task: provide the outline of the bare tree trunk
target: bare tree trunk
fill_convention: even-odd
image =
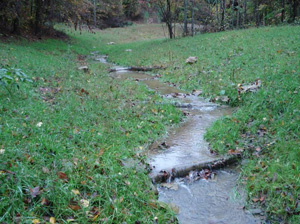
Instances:
[[[253,15],[255,19],[256,24],[257,28],[259,25],[259,21],[258,8],[258,0],[253,0],[254,2],[254,15]]]
[[[240,5],[238,5],[237,10],[237,14],[236,12],[237,15],[236,20],[237,18],[236,24],[236,28],[239,29],[240,27]]]
[[[220,25],[219,14],[219,3],[218,5],[219,1],[220,0],[217,0],[216,5],[216,14],[218,27]]]
[[[226,4],[226,0],[221,0],[220,4],[221,3],[222,14],[221,15],[221,21],[220,30],[224,30],[225,29],[224,24],[225,16]]]
[[[234,17],[235,19],[234,12],[234,0],[232,0],[232,6],[231,4],[232,14],[232,29],[234,29]]]
[[[244,10],[243,23],[243,27],[245,27],[245,25],[247,22],[247,0],[244,0]]]
[[[281,21],[283,24],[285,17],[285,0],[282,0],[282,6],[281,17]]]
[[[172,24],[168,23],[167,23],[168,30],[170,39],[174,38],[173,37],[173,29]]]
[[[35,0],[35,33],[36,35],[40,32],[42,21],[41,22],[42,17],[41,19],[42,9],[42,3],[41,1],[43,0]]]
[[[96,0],[94,0],[94,26],[96,27],[97,26],[96,13],[96,8],[97,10],[96,5]]]
[[[167,11],[166,20],[169,32],[169,36],[171,40],[173,38],[173,34],[172,19],[171,4],[171,0],[167,0]]]
[[[13,21],[13,30],[12,32],[16,34],[20,34],[20,11],[21,5],[20,7],[20,2],[21,1],[17,0],[15,4],[16,16],[16,17]]]
[[[188,28],[187,13],[187,0],[184,0],[184,36],[187,36],[188,34]]]
[[[170,40],[171,39],[174,37],[173,28],[173,17],[171,9],[172,2],[171,1],[173,0],[160,0],[162,1],[157,1],[157,3],[156,4],[159,10],[160,15],[161,13],[162,18],[166,25],[168,30]]]
[[[292,15],[293,21],[291,22],[294,22],[297,16],[297,9],[299,4],[299,0],[293,0],[293,17]]]
[[[194,16],[195,12],[194,14],[195,6],[195,0],[192,0],[192,25],[191,23],[192,27],[191,30],[192,28],[192,33],[191,31],[193,37],[194,35]]]

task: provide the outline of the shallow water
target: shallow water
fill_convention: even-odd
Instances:
[[[172,203],[179,207],[178,221],[182,224],[250,224],[261,223],[259,219],[254,217],[248,212],[243,210],[244,202],[244,197],[240,191],[236,189],[236,182],[238,177],[238,173],[232,169],[228,169],[226,170],[220,170],[216,172],[216,177],[212,180],[206,180],[202,179],[192,183],[177,182],[180,188],[177,191],[164,188],[159,188],[159,200],[168,203]]]
[[[209,152],[208,145],[204,138],[205,130],[215,121],[221,117],[232,113],[233,109],[225,106],[221,106],[210,102],[202,98],[188,94],[185,92],[161,82],[152,76],[142,73],[128,71],[126,68],[118,67],[114,67],[117,71],[109,74],[113,77],[121,79],[131,79],[143,82],[151,89],[156,91],[161,95],[167,98],[171,98],[176,101],[183,111],[189,114],[185,122],[180,126],[169,131],[168,136],[165,140],[163,149],[156,144],[148,155],[149,163],[153,169],[150,175],[154,176],[162,170],[170,172],[172,169],[185,168],[192,170],[193,166],[202,162],[207,162],[214,161],[221,158]],[[229,168],[216,171],[216,177],[211,180],[205,180],[203,179],[189,183],[175,179],[174,183],[179,186],[178,190],[170,190],[159,186],[159,200],[163,202],[174,204],[179,208],[178,221],[182,224],[248,224],[261,223],[260,219],[255,217],[248,212],[243,210],[245,202],[245,198],[241,190],[236,189],[237,180],[239,173],[235,168]]]

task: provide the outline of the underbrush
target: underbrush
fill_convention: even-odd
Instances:
[[[98,63],[94,63],[86,57],[93,49],[82,36],[82,40],[73,39],[69,43],[57,40],[51,40],[29,43],[24,41],[0,43],[0,67],[8,66],[22,69],[34,82],[20,85],[20,90],[14,88],[11,95],[4,89],[0,89],[0,197],[0,223],[36,223],[55,222],[64,223],[68,222],[87,223],[152,223],[156,216],[161,224],[174,221],[174,214],[158,205],[156,201],[157,197],[151,187],[151,182],[147,175],[147,170],[131,168],[124,165],[127,160],[143,163],[145,158],[141,154],[147,144],[165,134],[167,126],[178,124],[182,116],[173,106],[159,103],[164,100],[144,86],[131,81],[120,81],[107,76],[107,66]],[[90,71],[85,73],[77,69],[78,66],[87,63]]]

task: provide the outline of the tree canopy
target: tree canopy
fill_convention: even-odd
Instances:
[[[74,24],[76,30],[79,24],[92,24],[98,28],[117,27],[127,25],[129,21],[139,20],[139,22],[156,22],[162,21],[166,23],[171,38],[175,36],[174,28],[174,24],[184,23],[184,35],[194,34],[199,26],[203,26],[201,31],[208,32],[213,32],[230,29],[245,28],[252,26],[257,26],[284,23],[299,23],[300,5],[298,0],[6,0],[0,2],[0,27],[2,31],[18,34],[23,33],[31,33],[38,35],[44,31],[52,27],[53,22],[66,22]],[[187,26],[190,22],[191,26]]]

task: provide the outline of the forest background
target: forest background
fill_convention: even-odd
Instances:
[[[214,32],[232,29],[248,28],[254,26],[270,25],[284,23],[299,23],[300,5],[298,0],[25,0],[7,0],[0,3],[0,29],[4,35],[8,33],[27,35],[53,35],[53,24],[57,22],[63,22],[74,25],[75,29],[81,29],[87,25],[89,29],[94,28],[122,27],[134,23],[150,23],[165,22],[168,29],[168,34],[170,38],[180,35],[193,35],[199,32]],[[182,32],[176,33],[176,24],[180,24],[182,28]]]

